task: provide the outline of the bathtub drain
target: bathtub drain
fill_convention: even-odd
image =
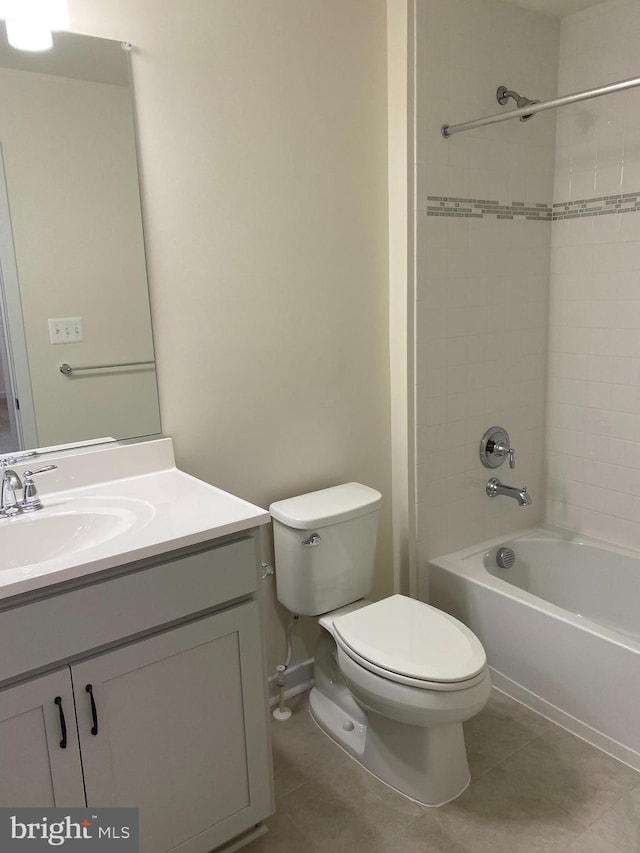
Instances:
[[[497,565],[501,568],[510,568],[514,565],[515,559],[514,551],[510,548],[506,547],[502,547],[497,550],[496,559]]]

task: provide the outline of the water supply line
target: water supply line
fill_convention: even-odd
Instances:
[[[292,655],[292,632],[296,622],[300,617],[296,614],[286,627],[286,654],[285,663],[276,666],[276,685],[278,689],[278,703],[272,714],[275,720],[282,721],[289,719],[292,715],[291,709],[285,705],[286,672],[290,664]]]

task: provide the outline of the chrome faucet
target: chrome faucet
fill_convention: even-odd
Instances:
[[[499,495],[510,497],[515,499],[521,507],[532,505],[532,500],[527,490],[527,486],[518,487],[514,487],[503,484],[497,477],[491,477],[486,484],[486,494],[490,497],[495,497]]]
[[[36,475],[57,469],[57,465],[46,465],[34,471],[25,471],[23,475],[24,483],[13,469],[6,468],[3,470],[0,497],[0,518],[11,517],[23,512],[31,512],[42,508],[42,503],[32,478]],[[18,499],[16,490],[22,490],[22,498]]]
[[[0,517],[9,517],[20,513],[22,509],[15,491],[23,488],[22,482],[16,472],[12,469],[7,468],[3,471],[0,495]]]

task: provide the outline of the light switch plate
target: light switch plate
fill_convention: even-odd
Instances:
[[[84,341],[82,321],[82,317],[68,317],[66,318],[48,318],[50,344],[78,343]]]

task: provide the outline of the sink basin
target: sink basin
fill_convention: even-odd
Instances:
[[[163,438],[129,444],[67,449],[48,453],[46,461],[57,466],[43,481],[41,495],[44,506],[40,511],[0,520],[0,615],[8,602],[24,594],[41,595],[46,588],[69,582],[89,584],[93,575],[127,571],[127,566],[151,565],[170,553],[201,546],[230,535],[253,530],[269,522],[269,515],[265,510],[197,479],[176,468],[171,439]],[[22,477],[26,462],[17,466],[17,474]]]
[[[96,547],[124,534],[135,525],[145,525],[154,515],[153,507],[145,501],[133,499],[82,498],[59,500],[39,511],[7,519],[0,519],[0,575],[6,570],[27,567],[61,558],[67,558]]]

